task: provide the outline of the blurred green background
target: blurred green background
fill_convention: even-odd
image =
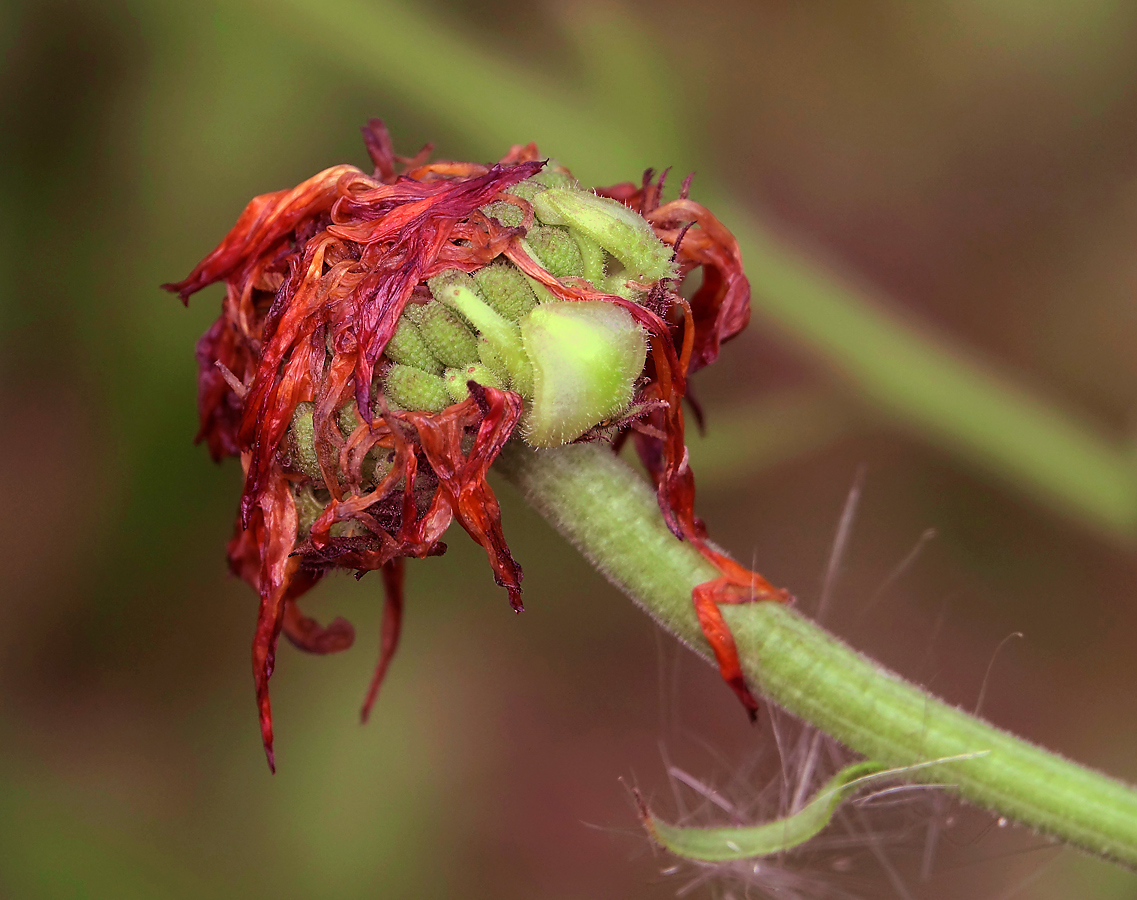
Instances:
[[[336,162],[367,163],[357,127],[379,115],[405,154],[432,140],[438,157],[491,160],[532,139],[592,185],[638,178],[647,165],[697,173],[694,190],[740,237],[755,291],[753,325],[695,385],[711,427],[691,443],[702,511],[716,539],[816,610],[846,494],[863,471],[861,499],[828,607],[828,622],[855,645],[956,703],[973,709],[987,674],[983,711],[998,724],[1119,777],[1137,781],[1137,702],[1134,690],[1137,482],[1133,411],[1137,390],[1137,8],[1124,2],[734,3],[388,3],[365,0],[236,0],[175,5],[144,0],[12,0],[0,6],[0,402],[5,568],[0,595],[0,898],[669,897],[706,872],[672,872],[639,831],[623,777],[674,815],[667,761],[768,817],[777,811],[759,790],[780,778],[770,725],[753,730],[715,674],[651,627],[501,484],[506,533],[526,572],[526,615],[514,618],[480,551],[456,531],[447,557],[410,565],[404,642],[368,727],[357,712],[376,654],[380,588],[377,577],[329,579],[306,605],[324,620],[343,614],[358,627],[355,649],[319,659],[282,647],[273,683],[279,774],[269,777],[259,743],[248,659],[256,597],[223,563],[240,481],[235,462],[216,468],[192,441],[196,429],[194,341],[218,313],[218,287],[182,306],[156,286],[182,277],[220,239],[252,195],[289,186]],[[925,796],[887,846],[876,847],[870,806],[841,853],[804,859],[834,887],[871,897],[1134,897],[1137,877]],[[697,884],[689,896],[741,896],[748,883],[725,871]]]

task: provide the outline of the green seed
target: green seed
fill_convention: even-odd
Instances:
[[[310,531],[312,524],[326,510],[326,503],[321,502],[315,497],[310,482],[294,489],[294,494],[299,522],[298,526],[301,533]]]
[[[395,332],[387,343],[384,353],[392,362],[415,367],[432,374],[439,374],[443,368],[442,363],[434,357],[410,316],[404,314],[400,318]]]
[[[294,467],[305,474],[315,479],[322,479],[323,475],[320,469],[314,443],[313,403],[305,401],[298,404],[293,414],[288,435],[288,440],[291,460]]]
[[[446,370],[443,377],[450,396],[456,403],[465,400],[469,393],[467,382],[472,381],[480,385],[501,389],[503,385],[486,366],[479,364],[472,364],[462,369],[452,368]]]
[[[404,319],[417,326],[423,321],[423,317],[427,304],[408,302],[404,308],[400,321]]]
[[[529,179],[505,189],[504,193],[519,197],[531,203],[536,195],[547,189],[547,187],[531,179]]]
[[[393,463],[393,451],[387,448],[381,447],[375,447],[369,452],[365,458],[365,467],[370,461],[374,461],[373,474],[372,473],[373,482],[377,485],[391,470]]]
[[[473,332],[449,309],[444,304],[433,302],[421,306],[417,326],[424,342],[434,358],[446,366],[461,367],[478,359],[476,338]]]
[[[450,399],[443,378],[410,366],[395,364],[388,373],[384,385],[384,395],[402,409],[419,411],[438,412],[450,405]]]
[[[341,406],[336,415],[338,425],[342,435],[345,437],[349,436],[358,428],[361,423],[358,414],[356,405],[354,401]]]
[[[546,270],[556,278],[561,278],[573,276],[581,278],[584,274],[584,264],[579,246],[567,229],[555,226],[537,225],[528,230],[526,238],[530,247]]]
[[[520,207],[503,201],[496,201],[480,208],[482,212],[508,227],[516,227],[521,225],[524,215]]]
[[[537,300],[524,275],[509,262],[497,261],[475,272],[473,276],[479,290],[491,307],[508,321],[516,322],[537,305]]]

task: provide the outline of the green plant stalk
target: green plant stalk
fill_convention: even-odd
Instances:
[[[763,602],[723,609],[749,681],[761,694],[872,760],[894,768],[968,754],[982,755],[925,769],[912,777],[949,785],[967,800],[1073,845],[1132,867],[1137,867],[1137,790],[1059,757],[946,704],[861,655],[787,606]],[[565,538],[616,586],[643,608],[656,622],[707,659],[712,658],[693,611],[691,589],[719,574],[693,547],[678,540],[665,528],[652,490],[604,445],[571,445],[541,452],[510,444],[495,466]]]

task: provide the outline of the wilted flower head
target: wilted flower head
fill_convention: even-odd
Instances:
[[[721,343],[741,330],[749,318],[749,292],[735,240],[707,210],[686,197],[660,205],[664,177],[587,192],[566,169],[539,156],[535,145],[516,146],[496,165],[427,161],[429,147],[413,159],[397,157],[382,123],[374,119],[363,131],[375,171],[369,175],[347,164],[329,168],[294,188],[254,198],[221,244],[180,283],[165,286],[185,299],[208,284],[225,281],[223,313],[198,343],[200,433],[215,459],[239,455],[246,474],[238,518],[228,550],[231,567],[261,594],[252,656],[263,738],[271,766],[273,737],[268,685],[280,631],[302,650],[328,654],[351,646],[354,629],[340,618],[325,628],[301,613],[297,600],[331,569],[382,570],[386,596],[380,661],[363,709],[365,718],[397,644],[402,610],[402,559],[442,554],[441,539],[454,517],[486,551],[496,579],[520,612],[522,570],[509,552],[487,470],[511,436],[539,447],[599,438],[621,442],[630,434],[658,489],[661,509],[673,533],[696,544],[723,572],[723,578],[696,591],[696,605],[725,675],[749,706],[753,704],[739,672],[727,673],[733,645],[716,605],[774,589],[704,545],[684,443],[682,402],[687,374],[715,360]],[[703,281],[688,301],[679,291],[685,277],[700,266]]]

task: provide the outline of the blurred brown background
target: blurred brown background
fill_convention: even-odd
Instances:
[[[368,727],[357,716],[378,645],[378,577],[330,579],[308,604],[324,620],[342,613],[357,625],[358,646],[339,657],[309,658],[284,645],[273,682],[279,774],[269,777],[259,743],[248,660],[256,597],[227,574],[223,556],[240,484],[236,464],[215,467],[196,446],[194,341],[217,314],[217,287],[184,308],[156,286],[182,277],[220,238],[252,195],[289,186],[336,162],[367,163],[357,127],[380,115],[404,153],[433,140],[437,156],[488,160],[532,139],[594,185],[637,178],[647,165],[697,172],[695,197],[727,197],[846,280],[878,293],[894,321],[935,328],[940,344],[986,365],[1125,449],[1137,390],[1137,8],[1121,2],[746,3],[401,5],[355,0],[166,4],[145,0],[16,0],[0,6],[0,422],[0,527],[6,563],[0,590],[0,893],[2,898],[670,897],[697,878],[688,896],[758,896],[772,882],[669,865],[640,832],[623,778],[677,816],[667,761],[769,818],[780,776],[770,722],[754,731],[712,671],[662,636],[501,485],[507,537],[526,570],[526,615],[513,617],[479,550],[455,532],[446,558],[410,565],[405,640]],[[1124,779],[1137,780],[1135,530],[1107,526],[995,472],[873,403],[841,367],[758,312],[750,330],[694,383],[711,427],[691,448],[705,517],[718,541],[815,609],[847,492],[863,469],[863,493],[829,609],[829,624],[853,644],[961,706],[974,708],[990,664],[983,711],[998,724]],[[788,861],[816,880],[800,896],[1057,897],[1137,897],[1137,877],[924,795],[891,812],[869,806],[838,827],[851,844]],[[714,809],[684,793],[693,821],[712,821]],[[928,528],[937,535],[893,578]]]

